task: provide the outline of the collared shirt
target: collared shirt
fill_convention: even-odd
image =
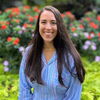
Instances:
[[[63,66],[62,74],[61,74],[63,82],[66,87],[63,86],[59,83],[58,78],[57,61],[57,56],[56,51],[54,54],[51,59],[47,62],[43,53],[42,54],[42,61],[44,64],[41,74],[42,79],[45,84],[43,85],[39,84],[35,81],[32,81],[32,83],[26,75],[25,75],[24,71],[26,64],[26,59],[28,54],[28,50],[31,48],[29,46],[26,50],[26,51],[22,59],[20,67],[19,75],[20,79],[19,86],[19,95],[18,99],[21,100],[80,100],[82,88],[82,86],[80,82],[77,77],[73,77],[68,70],[64,67]],[[74,71],[76,71],[72,69],[76,69],[74,67],[74,61],[72,56],[70,54],[69,58],[70,66],[71,66],[71,70]]]

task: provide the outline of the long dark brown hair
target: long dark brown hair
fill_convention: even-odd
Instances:
[[[83,65],[81,61],[80,55],[79,54],[75,48],[75,47],[70,38],[69,39],[69,34],[68,34],[64,24],[63,20],[59,11],[55,8],[51,6],[47,6],[43,8],[39,14],[36,25],[34,33],[34,36],[31,43],[32,45],[31,49],[29,50],[26,64],[25,73],[30,79],[31,81],[36,80],[38,84],[43,84],[43,80],[41,78],[41,73],[43,66],[43,65],[42,61],[41,56],[43,49],[44,42],[43,41],[42,37],[40,36],[39,29],[39,25],[40,17],[43,11],[48,10],[46,11],[51,11],[54,15],[56,19],[57,23],[57,35],[54,40],[53,43],[57,53],[57,61],[58,75],[58,79],[60,83],[60,84],[64,85],[62,79],[61,75],[62,73],[62,68],[64,64],[67,70],[68,69],[71,74],[73,73],[70,70],[69,58],[68,54],[71,54],[74,60],[74,65],[76,69],[76,71],[78,78],[82,84],[83,80],[84,82],[85,73],[85,69],[84,71]],[[66,60],[67,58],[67,62]]]

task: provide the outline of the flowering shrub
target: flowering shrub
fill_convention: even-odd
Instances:
[[[69,27],[70,23],[71,23],[75,20],[75,16],[69,11],[68,11],[66,12],[65,12],[62,14],[61,15],[64,20],[64,22],[66,26],[67,29],[69,29]]]
[[[7,9],[3,12],[0,12],[0,58],[4,59],[2,61],[2,62],[4,65],[4,71],[8,71],[13,68],[17,68],[17,70],[20,63],[22,55],[25,49],[25,48],[34,35],[35,34],[33,34],[36,21],[38,17],[39,16],[37,16],[40,11],[38,7],[22,6],[24,7],[15,8],[11,8]],[[92,58],[91,60],[100,61],[100,52],[99,54],[100,46],[100,15],[95,11],[91,12],[87,12],[84,16],[84,17],[79,20],[76,20],[74,15],[70,12],[68,11],[62,14],[61,14],[63,18],[67,29],[77,49],[81,54],[85,56],[85,55]]]
[[[3,71],[9,71],[10,67],[11,69],[14,68],[18,68],[21,58],[25,48],[26,47],[33,36],[33,34],[32,34],[34,30],[34,25],[36,22],[38,12],[40,11],[38,7],[37,7],[23,6],[25,7],[15,8],[11,8],[7,9],[3,12],[0,13],[0,57],[3,58],[3,63],[5,67],[5,70]]]
[[[82,53],[82,55],[87,56],[88,54],[89,60],[92,60],[92,62],[95,58],[95,61],[100,61],[100,15],[96,13],[98,12],[94,11],[92,12],[87,12],[82,19],[73,21],[70,25],[70,29],[69,31],[71,34],[72,39],[80,53]]]

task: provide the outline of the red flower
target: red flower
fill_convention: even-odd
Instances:
[[[68,17],[73,20],[75,19],[75,16],[69,11],[66,12],[67,17]]]
[[[16,45],[18,44],[20,40],[18,39],[20,38],[16,38],[16,40],[14,40],[13,44]]]
[[[24,28],[31,27],[32,27],[32,24],[28,24],[26,22],[23,26]]]
[[[34,16],[35,19],[38,19],[38,16]]]
[[[10,23],[11,22],[7,22],[5,23],[9,25]]]
[[[100,15],[98,15],[97,18],[98,21],[100,21]]]
[[[33,11],[34,10],[36,12],[40,12],[39,8],[38,7],[34,7]]]
[[[98,36],[100,39],[100,33],[99,31]]]
[[[81,24],[78,26],[82,29],[84,29],[84,26]]]
[[[86,38],[91,39],[92,37],[90,35]]]
[[[12,37],[8,37],[7,39],[7,43],[8,42],[12,41]]]
[[[20,12],[20,9],[18,8],[12,8],[12,12]]]
[[[29,25],[27,23],[24,23],[23,27],[25,28]]]
[[[64,19],[65,15],[65,14],[61,14],[61,15]]]
[[[77,28],[73,27],[71,29],[72,32],[76,31],[76,29]]]
[[[8,27],[6,25],[2,25],[1,28],[3,30],[4,30]]]
[[[88,21],[91,21],[91,18],[90,17],[86,17],[87,22]]]
[[[21,21],[18,19],[16,19],[15,22],[18,23]]]
[[[30,9],[30,6],[27,5],[23,7],[26,9]]]
[[[11,17],[17,15],[21,14],[20,13],[20,9],[18,8],[12,8],[11,11],[12,9],[12,13],[8,16]]]
[[[18,19],[14,19],[11,21],[18,23],[21,21]]]
[[[89,23],[90,27],[91,27],[95,29],[97,29],[99,26],[93,22],[91,22]]]
[[[33,17],[29,17],[29,21],[32,22],[34,21],[34,18]]]
[[[67,15],[71,15],[73,14],[69,11],[67,11],[66,13]]]

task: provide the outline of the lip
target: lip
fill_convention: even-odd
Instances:
[[[50,37],[52,34],[52,32],[44,32],[45,35]]]
[[[51,38],[51,35],[46,35],[46,38]]]
[[[43,32],[46,34],[52,34],[52,32]]]

